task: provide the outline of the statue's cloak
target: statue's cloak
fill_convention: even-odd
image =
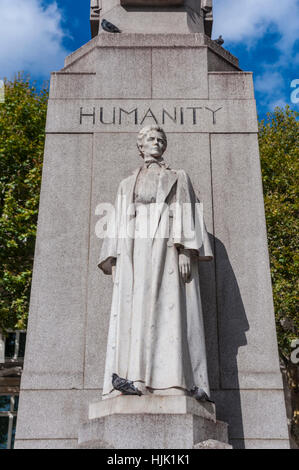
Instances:
[[[209,394],[205,340],[198,271],[198,261],[210,261],[213,257],[208,235],[203,219],[202,208],[197,199],[188,175],[183,170],[175,171],[168,168],[161,171],[155,207],[155,215],[152,219],[150,239],[135,239],[132,235],[136,234],[137,226],[146,222],[146,216],[138,209],[134,209],[134,189],[140,169],[120,183],[116,200],[112,234],[104,239],[98,267],[106,274],[112,274],[112,267],[116,261],[116,266],[107,349],[103,394],[103,397],[112,396],[111,375],[115,373],[122,377],[141,383],[147,387],[155,390],[180,389],[187,391],[195,385],[201,387]],[[178,247],[192,250],[191,263],[191,277],[189,282],[184,283],[179,272],[178,257]],[[130,226],[130,236],[125,236],[124,226]],[[173,209],[169,211],[170,204]]]

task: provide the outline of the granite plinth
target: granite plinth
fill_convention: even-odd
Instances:
[[[82,448],[111,448],[134,449],[192,449],[196,444],[210,439],[224,443],[228,443],[227,424],[216,420],[215,407],[212,403],[199,403],[193,398],[181,396],[161,396],[149,397],[145,396],[139,397],[122,396],[89,405],[89,421],[83,424],[79,431],[78,446]]]

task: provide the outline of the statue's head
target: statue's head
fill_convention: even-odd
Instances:
[[[147,126],[141,129],[138,135],[137,144],[138,149],[142,158],[149,156],[156,158],[161,157],[165,151],[167,147],[167,140],[166,135],[164,131],[161,127],[152,125],[153,126]]]

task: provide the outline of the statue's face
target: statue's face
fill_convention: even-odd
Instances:
[[[152,131],[151,131],[145,136],[143,140],[142,151],[144,155],[144,158],[148,157],[152,157],[157,158],[161,157],[164,152],[165,146],[165,144],[163,136],[160,132],[154,130]]]

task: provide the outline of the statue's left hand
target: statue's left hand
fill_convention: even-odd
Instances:
[[[188,250],[180,250],[179,257],[179,268],[182,278],[185,283],[189,281],[191,274],[191,252]]]

